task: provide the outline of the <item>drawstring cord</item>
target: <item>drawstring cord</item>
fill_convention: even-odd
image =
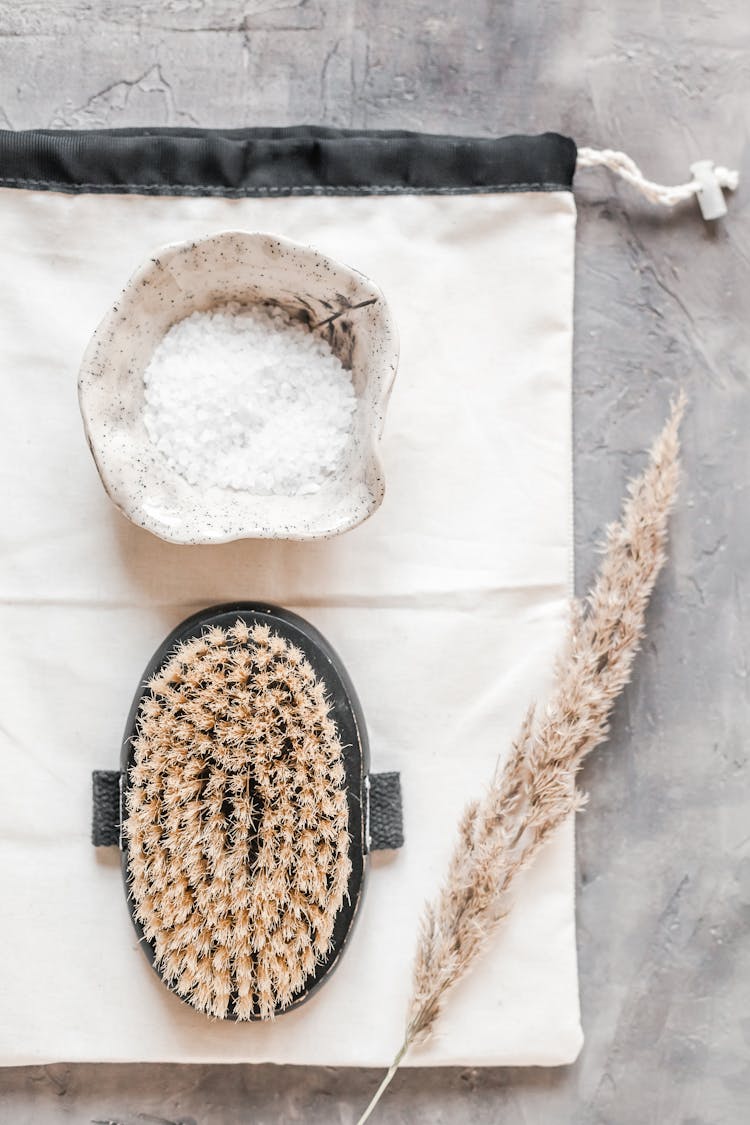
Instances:
[[[577,156],[577,169],[601,167],[608,169],[636,188],[650,202],[672,207],[697,195],[703,217],[708,220],[719,218],[727,212],[722,189],[734,191],[739,184],[739,173],[721,166],[714,166],[712,161],[704,160],[691,164],[692,179],[688,182],[672,186],[662,185],[649,180],[643,174],[633,159],[626,154],[617,150],[580,147]]]

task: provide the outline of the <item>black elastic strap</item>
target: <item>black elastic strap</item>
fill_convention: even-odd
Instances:
[[[402,801],[399,772],[384,772],[369,775],[369,851],[401,848],[404,842]],[[96,770],[92,775],[93,816],[92,821],[92,843],[98,847],[120,845],[120,772]]]
[[[404,842],[402,802],[400,776],[397,771],[369,774],[369,851],[401,848]]]
[[[92,827],[92,842],[96,847],[118,846],[120,841],[120,771],[107,771],[97,770],[92,772],[92,792],[93,804]]]

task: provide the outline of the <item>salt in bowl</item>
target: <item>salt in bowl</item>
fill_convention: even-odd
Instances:
[[[97,328],[84,355],[79,377],[79,402],[87,438],[104,487],[116,506],[133,522],[165,540],[182,544],[215,543],[244,538],[312,539],[335,535],[359,524],[377,509],[384,495],[384,475],[378,452],[386,408],[398,361],[397,333],[381,290],[363,274],[313,249],[269,234],[225,230],[212,236],[163,247],[138,269]],[[144,372],[157,345],[173,324],[196,311],[204,311],[229,303],[278,305],[313,331],[322,333],[351,377],[357,400],[353,438],[342,472],[311,493],[295,495],[262,495],[229,487],[192,485],[171,466],[152,442],[144,423]]]

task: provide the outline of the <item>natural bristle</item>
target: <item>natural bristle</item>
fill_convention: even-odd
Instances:
[[[139,711],[124,826],[135,915],[155,951],[156,967],[172,988],[199,1010],[223,1018],[232,1011],[238,1019],[267,1018],[290,1004],[330,949],[334,922],[346,893],[351,869],[348,809],[342,748],[324,689],[303,653],[265,626],[237,621],[229,630],[213,626],[200,637],[180,644],[150,681]]]

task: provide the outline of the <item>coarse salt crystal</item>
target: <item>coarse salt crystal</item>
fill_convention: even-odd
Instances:
[[[356,398],[351,378],[325,340],[277,306],[246,306],[234,302],[205,312],[195,312],[172,326],[157,346],[144,373],[145,395],[144,422],[151,440],[172,467],[192,484],[215,485],[262,494],[306,494],[318,491],[324,483],[341,475],[352,447]]]

